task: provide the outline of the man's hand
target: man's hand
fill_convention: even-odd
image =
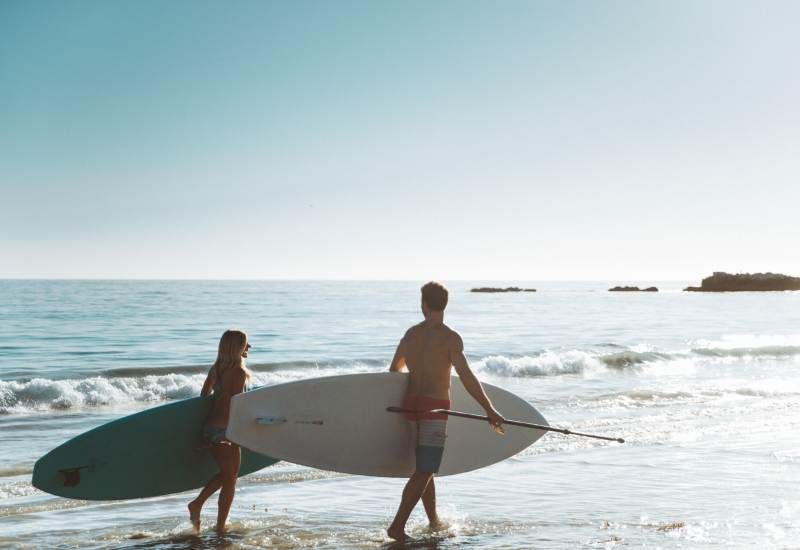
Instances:
[[[486,411],[490,425],[497,431],[500,433],[504,433],[505,430],[501,427],[505,419],[499,412],[492,408]]]

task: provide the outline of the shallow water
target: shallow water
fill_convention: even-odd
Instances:
[[[190,535],[184,509],[192,493],[125,502],[83,502],[52,497],[29,486],[35,458],[80,432],[131,412],[198,393],[222,330],[234,326],[248,330],[253,346],[249,362],[256,384],[270,384],[328,374],[384,370],[404,329],[419,320],[418,284],[405,282],[256,282],[0,281],[0,547],[275,548],[611,548],[616,547],[701,548],[799,548],[800,536],[800,293],[695,294],[678,291],[685,283],[657,283],[659,294],[607,293],[610,283],[530,283],[540,291],[534,294],[469,294],[470,282],[452,283],[447,322],[462,333],[471,363],[481,379],[509,389],[533,403],[553,425],[626,438],[625,445],[551,434],[510,460],[467,474],[439,479],[438,500],[447,530],[428,533],[421,510],[414,513],[409,527],[414,543],[393,546],[384,534],[398,503],[403,481],[342,475],[281,463],[240,480],[228,536]],[[213,525],[217,504],[209,500],[202,520]]]

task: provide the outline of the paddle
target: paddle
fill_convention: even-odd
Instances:
[[[625,442],[623,438],[617,438],[576,432],[566,429],[547,426],[513,420],[504,420],[503,424],[517,426],[561,433],[565,435],[573,435],[610,441],[615,441],[621,443]],[[486,416],[455,411],[444,409],[435,409],[428,411],[418,411],[396,407],[387,407],[387,412],[404,413],[410,413],[414,414],[423,413],[446,414],[446,415],[470,419],[488,421],[488,417]]]

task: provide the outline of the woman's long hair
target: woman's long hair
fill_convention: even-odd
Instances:
[[[247,345],[247,335],[244,331],[230,329],[224,332],[219,342],[217,358],[213,366],[215,377],[221,376],[224,371],[229,368],[240,368],[245,371],[247,378],[250,379],[250,373],[245,365],[245,359],[241,356]]]

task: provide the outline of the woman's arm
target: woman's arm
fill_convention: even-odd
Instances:
[[[212,375],[214,368],[212,366],[208,373],[205,381],[201,390],[201,396],[206,396],[211,393],[212,385]]]
[[[244,392],[246,384],[247,378],[246,372],[242,369],[236,369],[231,375],[229,379],[230,386],[228,394],[232,396]]]
[[[221,394],[216,397],[217,403],[219,403],[223,410],[228,410],[230,405],[230,401],[233,396],[244,392],[247,377],[245,371],[237,369],[227,376],[227,380],[223,379],[223,390]]]

